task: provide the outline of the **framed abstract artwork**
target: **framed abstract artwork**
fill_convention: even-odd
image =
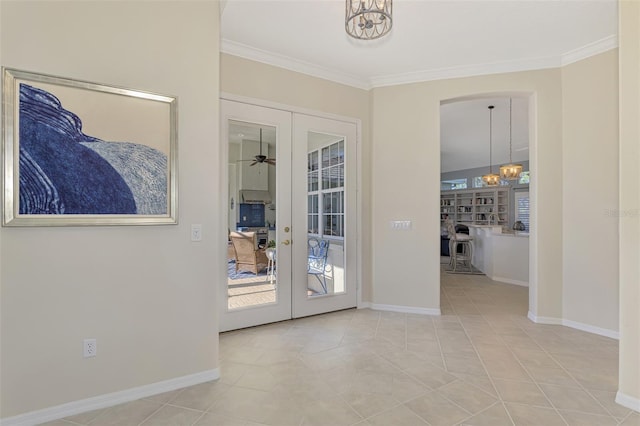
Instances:
[[[177,101],[175,97],[11,69],[3,68],[2,130],[3,182],[3,226],[150,225],[177,224]]]

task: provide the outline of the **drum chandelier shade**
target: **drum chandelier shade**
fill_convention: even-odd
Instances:
[[[490,156],[490,162],[489,173],[482,176],[482,180],[489,186],[495,186],[499,185],[500,181],[500,175],[492,173],[492,113],[494,105],[488,106],[489,112],[489,142],[490,150],[489,148]]]
[[[346,0],[345,30],[353,38],[365,40],[371,40],[379,38],[387,34],[392,29],[392,0]]]
[[[518,179],[523,170],[522,164],[514,164],[512,160],[512,100],[510,97],[509,114],[509,164],[500,167],[500,175],[503,179],[512,180]]]

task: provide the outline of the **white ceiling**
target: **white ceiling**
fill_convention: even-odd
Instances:
[[[489,105],[493,105],[491,144],[491,164],[496,165],[509,163],[509,97],[494,97],[492,98],[479,98],[442,104],[440,110],[441,154],[441,171],[446,172],[488,166],[490,162],[489,154],[490,135],[489,128],[490,120]],[[529,110],[528,106],[529,98],[513,96],[512,101],[511,136],[512,160],[521,162],[529,160],[529,136],[528,119]],[[494,171],[499,169],[494,166]]]
[[[389,35],[374,41],[354,40],[344,30],[345,0],[222,0],[221,22],[222,52],[231,54],[365,89],[381,86],[466,76],[558,67],[617,47],[617,0],[395,0],[393,4],[393,27]],[[494,102],[494,165],[508,160],[508,140],[499,126],[508,127],[508,98],[442,105],[442,171],[485,165],[488,161],[488,102]],[[526,99],[514,100],[513,160],[524,160],[528,153]]]

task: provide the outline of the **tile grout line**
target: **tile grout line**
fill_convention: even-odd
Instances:
[[[434,330],[440,354],[444,368],[444,370],[448,372],[447,367],[446,361],[444,355],[442,346],[439,334],[438,329],[432,319],[432,323]],[[453,307],[449,298],[448,294],[445,292],[445,297],[447,300],[451,308],[453,309]],[[457,317],[459,315],[455,314],[455,310],[454,309],[454,313]]]
[[[567,425],[569,424],[558,407],[554,404],[544,391],[536,379],[531,374],[524,364],[520,360],[516,354],[511,350],[511,346],[506,343],[499,333],[498,335],[518,363],[524,370],[531,380],[551,405],[551,406],[563,420]],[[549,352],[532,337],[528,334],[526,330],[519,325],[516,325],[525,335],[534,341],[537,346],[555,362],[566,373],[577,383],[580,388],[584,391],[602,407],[609,414],[611,418],[616,418],[594,397],[589,393],[587,389],[583,387],[581,383],[578,382]],[[598,414],[575,410],[565,410],[589,415],[596,415]],[[546,384],[550,386],[563,387],[563,386],[552,384]]]
[[[485,412],[494,407],[497,405],[503,405],[500,399],[494,402],[494,403],[472,415],[464,419],[457,423],[455,424],[458,425],[463,425],[464,423],[465,422],[478,415]],[[503,408],[509,417],[510,421],[511,417],[509,415],[507,410],[503,407]],[[511,422],[515,425],[513,421]]]
[[[154,411],[145,418],[142,422],[138,423],[138,426],[143,426],[144,423],[157,413],[168,404],[164,403]]]
[[[626,416],[622,418],[622,420],[617,423],[620,425],[624,423],[624,422],[636,413],[634,410],[630,410],[630,411]],[[639,416],[640,418],[640,413]]]
[[[193,426],[197,424],[207,413],[207,411],[205,411],[193,422],[192,422],[190,426]]]
[[[512,350],[510,345],[503,339],[502,335],[498,333],[489,321],[487,321],[488,326],[492,329],[495,334],[506,347],[510,354],[516,361],[535,385],[537,389],[541,392],[544,397],[566,425],[569,426],[569,424],[566,420],[561,414],[558,409],[542,389],[537,382],[529,372],[524,366],[520,360]],[[525,333],[529,337],[525,330],[524,331],[520,325],[514,324],[517,328]],[[508,412],[511,419],[513,421],[505,403],[503,408]],[[496,391],[502,401],[502,398],[496,387]],[[471,301],[474,305],[475,307],[475,302]],[[512,322],[509,318],[509,322],[512,323]],[[491,379],[492,383],[495,385]],[[491,377],[488,371],[487,372]]]
[[[477,349],[477,348],[473,341],[470,337],[468,332],[463,322],[461,320],[461,325],[463,329],[465,334],[469,340],[471,345],[476,353],[476,355],[480,362],[498,398],[498,400],[501,404],[503,408],[513,425],[515,425],[515,422],[506,406],[505,402],[502,397],[496,386],[494,381]],[[497,337],[497,334],[491,325],[491,323],[486,320],[477,306],[473,299],[469,298],[473,306],[478,310],[479,314],[483,321],[485,321],[488,326],[493,332]],[[451,304],[453,310],[459,316],[455,310],[455,307]],[[467,297],[466,293],[463,288],[463,291]]]
[[[488,377],[489,377],[488,373],[485,366],[480,357],[476,349],[468,335],[461,320],[460,319],[460,315],[458,315],[449,299],[449,303],[454,311],[454,314],[457,318],[465,334],[469,340],[477,356],[486,372]],[[456,377],[456,381],[460,381],[465,382],[447,369],[446,359],[445,359],[441,344],[439,339],[437,327],[436,328],[434,324],[434,328],[439,346],[441,355],[445,369],[444,370],[449,374],[451,374]],[[458,404],[454,401],[450,399],[446,396],[439,393],[437,394],[441,396],[456,406],[460,408],[464,411],[471,415],[462,420],[464,421],[472,417],[485,410],[483,410],[477,413],[472,413],[468,410]],[[492,385],[496,391],[496,395],[498,395],[498,401],[501,400],[493,382],[490,380]],[[481,391],[493,397],[493,395],[491,395],[487,392],[479,388],[477,388]],[[448,300],[449,298],[445,292],[445,296]],[[471,386],[477,387],[471,384]],[[437,392],[437,389],[433,390]],[[494,405],[493,403],[490,407]]]
[[[608,413],[611,418],[615,419],[615,416],[594,396],[589,391],[586,387],[585,387],[554,357],[552,353],[548,352],[544,346],[537,343],[536,339],[528,334],[526,330],[521,328],[523,332],[537,344],[545,354],[549,356],[560,368],[563,371],[579,386],[579,388],[589,395],[596,403]],[[573,410],[584,414],[597,415],[594,413],[589,413],[578,410]],[[564,386],[549,384],[548,385],[552,386],[563,387]],[[557,337],[562,338],[555,333],[554,333]],[[526,374],[529,374],[528,370]]]
[[[427,385],[427,384],[407,373],[404,370],[400,369],[403,373],[407,375],[414,380],[415,380],[429,388],[429,391],[422,395],[411,398],[405,401],[400,403],[399,405],[403,405],[410,401],[417,399],[427,394],[437,392],[437,390]],[[474,416],[469,411],[444,395],[438,393],[438,395],[472,416]],[[432,325],[436,334],[436,339],[438,343],[440,350],[441,357],[443,357],[443,353],[438,337],[437,327],[433,323],[432,319]],[[408,407],[407,407],[410,411],[424,421],[429,425],[432,425],[429,422],[417,413]],[[405,322],[405,336],[406,334],[408,314],[404,314]],[[444,371],[446,372],[446,363]],[[460,380],[457,377],[456,380]],[[444,364],[444,357],[443,362]]]

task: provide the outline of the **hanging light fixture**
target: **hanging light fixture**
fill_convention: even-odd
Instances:
[[[482,180],[489,186],[495,186],[499,185],[500,181],[500,175],[492,173],[492,112],[495,106],[491,105],[488,106],[490,114],[489,126],[490,158],[490,162],[489,173],[482,176]]]
[[[523,170],[522,164],[514,164],[512,160],[512,100],[510,97],[509,116],[509,164],[500,167],[500,176],[505,179],[510,180],[514,180],[519,178]]]
[[[346,5],[345,28],[347,33],[356,39],[371,40],[379,38],[388,33],[392,27],[392,0],[346,0]]]

